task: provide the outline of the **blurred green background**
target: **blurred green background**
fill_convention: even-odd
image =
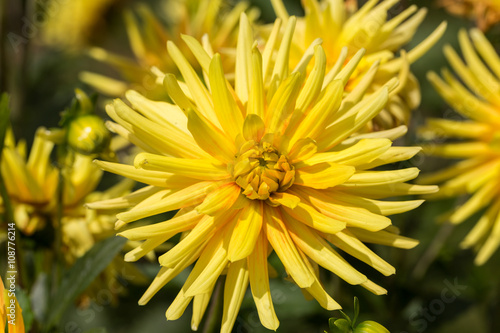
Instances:
[[[377,253],[398,269],[395,276],[386,277],[351,258],[346,259],[374,281],[390,291],[387,296],[375,296],[362,288],[346,284],[334,276],[325,274],[325,288],[344,308],[348,314],[352,314],[353,297],[358,296],[361,306],[360,320],[374,320],[384,325],[392,332],[500,332],[500,309],[499,298],[500,254],[496,253],[483,267],[473,266],[474,253],[460,250],[459,243],[477,220],[478,214],[455,228],[436,223],[436,216],[458,204],[453,200],[424,203],[420,208],[408,213],[392,217],[393,223],[401,229],[402,234],[420,240],[420,245],[411,251],[375,246]],[[25,139],[30,143],[38,126],[57,126],[59,114],[72,100],[76,86],[92,92],[78,80],[78,72],[85,70],[116,75],[110,68],[91,59],[82,51],[72,53],[46,47],[40,41],[37,33],[15,50],[6,38],[9,32],[20,34],[23,28],[23,17],[34,10],[32,1],[23,0],[2,0],[2,30],[0,91],[8,91],[12,97],[12,123],[16,137]],[[190,312],[189,308],[180,320],[169,322],[165,320],[165,311],[186,279],[186,271],[165,287],[145,306],[138,306],[137,302],[147,286],[126,285],[128,292],[117,305],[111,305],[104,290],[101,297],[95,298],[87,309],[69,308],[57,332],[85,332],[90,329],[102,327],[113,333],[168,332],[189,332]],[[408,49],[420,42],[444,20],[448,21],[448,28],[442,39],[423,57],[412,66],[412,70],[420,81],[423,99],[420,108],[414,113],[408,136],[398,144],[416,144],[415,129],[424,123],[426,116],[441,117],[450,110],[426,80],[425,75],[430,70],[438,71],[447,65],[441,49],[447,43],[457,48],[457,34],[460,28],[473,28],[473,22],[451,16],[435,5],[434,1],[401,1],[404,8],[414,3],[430,10]],[[323,332],[328,326],[328,318],[340,314],[322,309],[316,302],[305,300],[299,288],[281,278],[270,281],[277,314],[281,324],[277,332]],[[102,19],[92,40],[94,44],[121,54],[131,56],[121,14],[121,10],[132,5],[135,1],[121,1],[111,7]],[[268,332],[260,325],[250,293],[248,291],[233,332]],[[424,173],[442,167],[444,162],[424,155],[419,155],[411,161],[399,166],[417,165]],[[261,20],[268,23],[275,18],[268,0],[253,0],[252,4],[261,8]],[[139,263],[140,268],[152,279],[159,268],[157,264],[144,261]],[[500,46],[500,27],[493,27],[486,35],[498,50]],[[290,0],[286,2],[289,12],[302,15],[300,1]],[[148,0],[153,7],[160,0]],[[285,275],[283,268],[279,274]],[[105,116],[101,108],[100,115]]]

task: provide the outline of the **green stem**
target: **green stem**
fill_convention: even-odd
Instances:
[[[63,261],[62,254],[62,227],[63,205],[64,178],[63,172],[63,168],[59,166],[59,175],[57,191],[57,208],[55,220],[55,236],[54,243],[55,263],[53,267],[52,295],[56,294],[61,278]]]

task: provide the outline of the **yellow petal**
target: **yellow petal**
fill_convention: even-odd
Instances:
[[[117,163],[95,160],[94,163],[104,170],[144,183],[155,186],[167,188],[181,188],[195,184],[200,180],[178,176],[172,173],[144,170],[137,170],[134,166]]]
[[[160,265],[167,267],[174,267],[183,257],[189,253],[190,249],[200,246],[205,240],[210,238],[211,235],[215,234],[215,231],[221,228],[235,216],[236,212],[234,211],[229,211],[215,217],[205,215],[192,231],[175,246],[167,252],[158,258]]]
[[[361,241],[365,243],[381,244],[382,245],[405,249],[409,249],[413,248],[419,244],[418,240],[413,239],[383,230],[378,231],[374,232],[363,229],[357,228],[349,228],[348,230],[356,237]]]
[[[155,171],[159,171],[172,173],[181,176],[204,180],[222,180],[230,177],[227,171],[226,166],[215,160],[207,159],[190,159],[170,157],[155,154],[145,153],[138,153],[134,159],[134,166],[137,168]]]
[[[364,186],[349,186],[339,185],[337,188],[339,191],[358,196],[361,196],[373,199],[401,196],[404,195],[418,195],[434,193],[438,191],[438,186],[426,186],[403,183],[393,183],[389,185],[391,186],[386,185]]]
[[[249,114],[245,119],[243,125],[243,130],[242,134],[246,140],[254,140],[255,142],[259,142],[265,133],[265,125],[262,119],[256,114]]]
[[[351,166],[347,166],[339,164],[326,162],[316,164],[295,169],[295,179],[294,184],[319,189],[324,189],[336,186],[345,183],[349,178],[355,174],[355,168]]]
[[[322,214],[314,208],[307,203],[301,202],[293,210],[285,206],[282,207],[283,211],[287,214],[294,218],[311,227],[317,230],[327,233],[334,233],[338,232],[342,230],[346,227],[346,223],[341,221],[336,220],[332,218]]]
[[[305,264],[282,221],[281,213],[274,208],[265,206],[264,209],[264,224],[266,227],[266,234],[271,245],[283,264],[287,271],[292,277],[299,287],[303,288],[310,287],[314,282],[314,276]]]
[[[113,105],[117,116],[123,121],[120,124],[139,137],[144,140],[153,144],[164,153],[179,157],[200,157],[200,151],[198,146],[193,142],[192,138],[185,133],[172,126],[168,131],[161,125],[140,115],[139,113],[129,107],[120,100],[115,100]],[[120,119],[113,119],[117,121]]]
[[[222,210],[226,210],[230,207],[232,207],[241,195],[241,187],[233,183],[227,183],[215,189],[207,195],[205,199],[202,204],[195,207],[196,211],[200,214],[215,215]]]
[[[245,209],[244,207],[242,211],[231,234],[228,249],[228,259],[233,263],[249,256],[252,252],[261,231],[263,215],[262,209],[263,209],[262,203],[252,199],[250,203]]]
[[[334,80],[323,90],[322,95],[312,108],[302,120],[293,133],[290,141],[292,145],[299,139],[307,137],[313,139],[317,139],[320,135],[330,123],[332,116],[338,109],[342,100],[343,88],[341,80]]]
[[[382,138],[380,139],[362,139],[350,147],[339,151],[331,152],[319,153],[304,161],[304,164],[310,165],[325,162],[331,162],[354,166],[362,165],[371,162],[388,150],[392,144],[391,140]]]
[[[328,237],[329,241],[337,247],[371,266],[386,276],[391,275],[395,273],[395,268],[388,263],[382,259],[372,251],[358,239],[348,230],[344,230],[334,235],[329,235]]]
[[[275,330],[279,327],[279,322],[274,309],[269,285],[268,266],[267,260],[268,252],[268,240],[267,240],[264,232],[261,232],[258,238],[253,251],[247,258],[250,285],[253,298],[258,312],[259,318],[263,326],[271,330]]]
[[[180,232],[193,229],[200,221],[202,219],[203,215],[198,214],[195,210],[193,210],[184,214],[176,214],[176,216],[171,219],[166,221],[140,227],[128,229],[117,234],[130,240],[143,240],[163,234],[168,234],[173,233],[174,235]]]
[[[186,281],[187,288],[185,293],[185,297],[189,297],[210,292],[222,272],[228,263],[227,255],[227,251],[223,246],[223,240],[218,237],[213,237],[209,242],[194,267],[190,275],[195,275],[195,280],[189,285]],[[211,256],[206,254],[210,252]]]
[[[410,168],[398,170],[382,171],[358,171],[351,177],[347,181],[344,185],[347,186],[373,186],[386,184],[401,183],[416,178],[420,172],[419,169],[414,167],[415,168]]]
[[[240,24],[238,34],[238,38],[236,50],[235,80],[235,89],[236,93],[244,105],[248,100],[249,89],[251,84],[250,79],[252,71],[251,67],[252,61],[252,44],[254,39],[252,29],[249,23],[248,18],[245,13],[241,13],[240,18]]]
[[[249,283],[249,274],[246,260],[239,260],[241,261],[232,262],[229,266],[228,272],[226,278],[224,290],[223,315],[221,329],[221,333],[229,333],[231,332],[235,322]]]
[[[148,288],[139,301],[139,305],[144,305],[148,303],[151,298],[169,282],[197,259],[204,248],[204,246],[193,247],[191,252],[187,255],[173,267],[161,267],[159,272],[151,283]]]
[[[372,231],[382,230],[391,224],[391,220],[384,216],[370,212],[370,211],[360,207],[351,207],[347,206],[340,201],[337,201],[335,197],[317,190],[304,188],[303,190],[299,189],[295,191],[301,194],[301,198],[305,198],[321,213],[337,221],[345,222],[348,227],[357,227]]]
[[[481,188],[464,204],[459,207],[449,218],[449,222],[456,224],[460,223],[467,219],[470,216],[489,203],[495,195],[498,195],[498,187],[495,182],[491,182],[486,184]]]
[[[212,124],[199,116],[196,112],[189,110],[188,113],[188,127],[198,145],[209,154],[223,162],[227,163],[233,161],[236,153],[236,149],[232,140],[230,139],[221,131]]]
[[[213,107],[209,92],[199,78],[195,71],[174,43],[168,40],[167,45],[168,52],[179,69],[190,91],[194,101],[199,108],[199,109],[206,118],[216,126],[219,127],[220,125]]]
[[[232,138],[234,138],[238,135],[243,124],[243,116],[236,102],[228,89],[229,84],[224,76],[221,58],[219,54],[216,54],[210,63],[209,77],[215,111],[223,130]]]
[[[203,294],[199,294],[194,296],[193,301],[193,311],[191,323],[191,328],[193,331],[197,331],[201,321],[210,301],[213,292],[213,288],[210,292]]]
[[[295,219],[285,215],[286,226],[289,227],[290,235],[295,243],[308,257],[321,266],[338,276],[342,279],[351,284],[356,285],[365,282],[367,278],[354,268],[337,253],[328,243],[325,239],[321,237],[318,233]]]

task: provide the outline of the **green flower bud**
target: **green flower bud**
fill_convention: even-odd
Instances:
[[[67,141],[70,148],[84,155],[98,154],[106,150],[109,145],[111,137],[110,133],[105,126],[103,120],[96,115],[90,114],[79,116],[72,120],[68,126],[67,133]]]
[[[373,321],[365,321],[361,323],[355,328],[354,333],[390,333],[385,327],[378,323]]]

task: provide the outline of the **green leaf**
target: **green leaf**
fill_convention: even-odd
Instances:
[[[349,321],[345,319],[338,319],[334,321],[333,318],[330,318],[329,323],[331,333],[351,333],[352,331],[351,325]]]
[[[354,327],[358,317],[359,313],[360,306],[359,305],[359,301],[357,297],[355,295],[354,297],[354,316],[352,322],[352,326]]]
[[[352,326],[352,322],[349,316],[341,310],[338,311],[341,313],[341,314],[350,325]]]
[[[19,286],[17,286],[15,291],[16,297],[20,307],[21,307],[23,320],[24,321],[25,331],[29,332],[32,325],[34,319],[34,315],[31,308],[31,305],[29,297],[25,290],[23,289]]]
[[[75,263],[66,273],[63,277],[60,285],[56,294],[52,299],[50,303],[48,317],[45,324],[47,328],[51,328],[57,324],[63,314],[77,298],[91,283],[108,265],[116,255],[122,248],[127,239],[117,236],[104,240],[94,245],[85,255],[78,259]]]

